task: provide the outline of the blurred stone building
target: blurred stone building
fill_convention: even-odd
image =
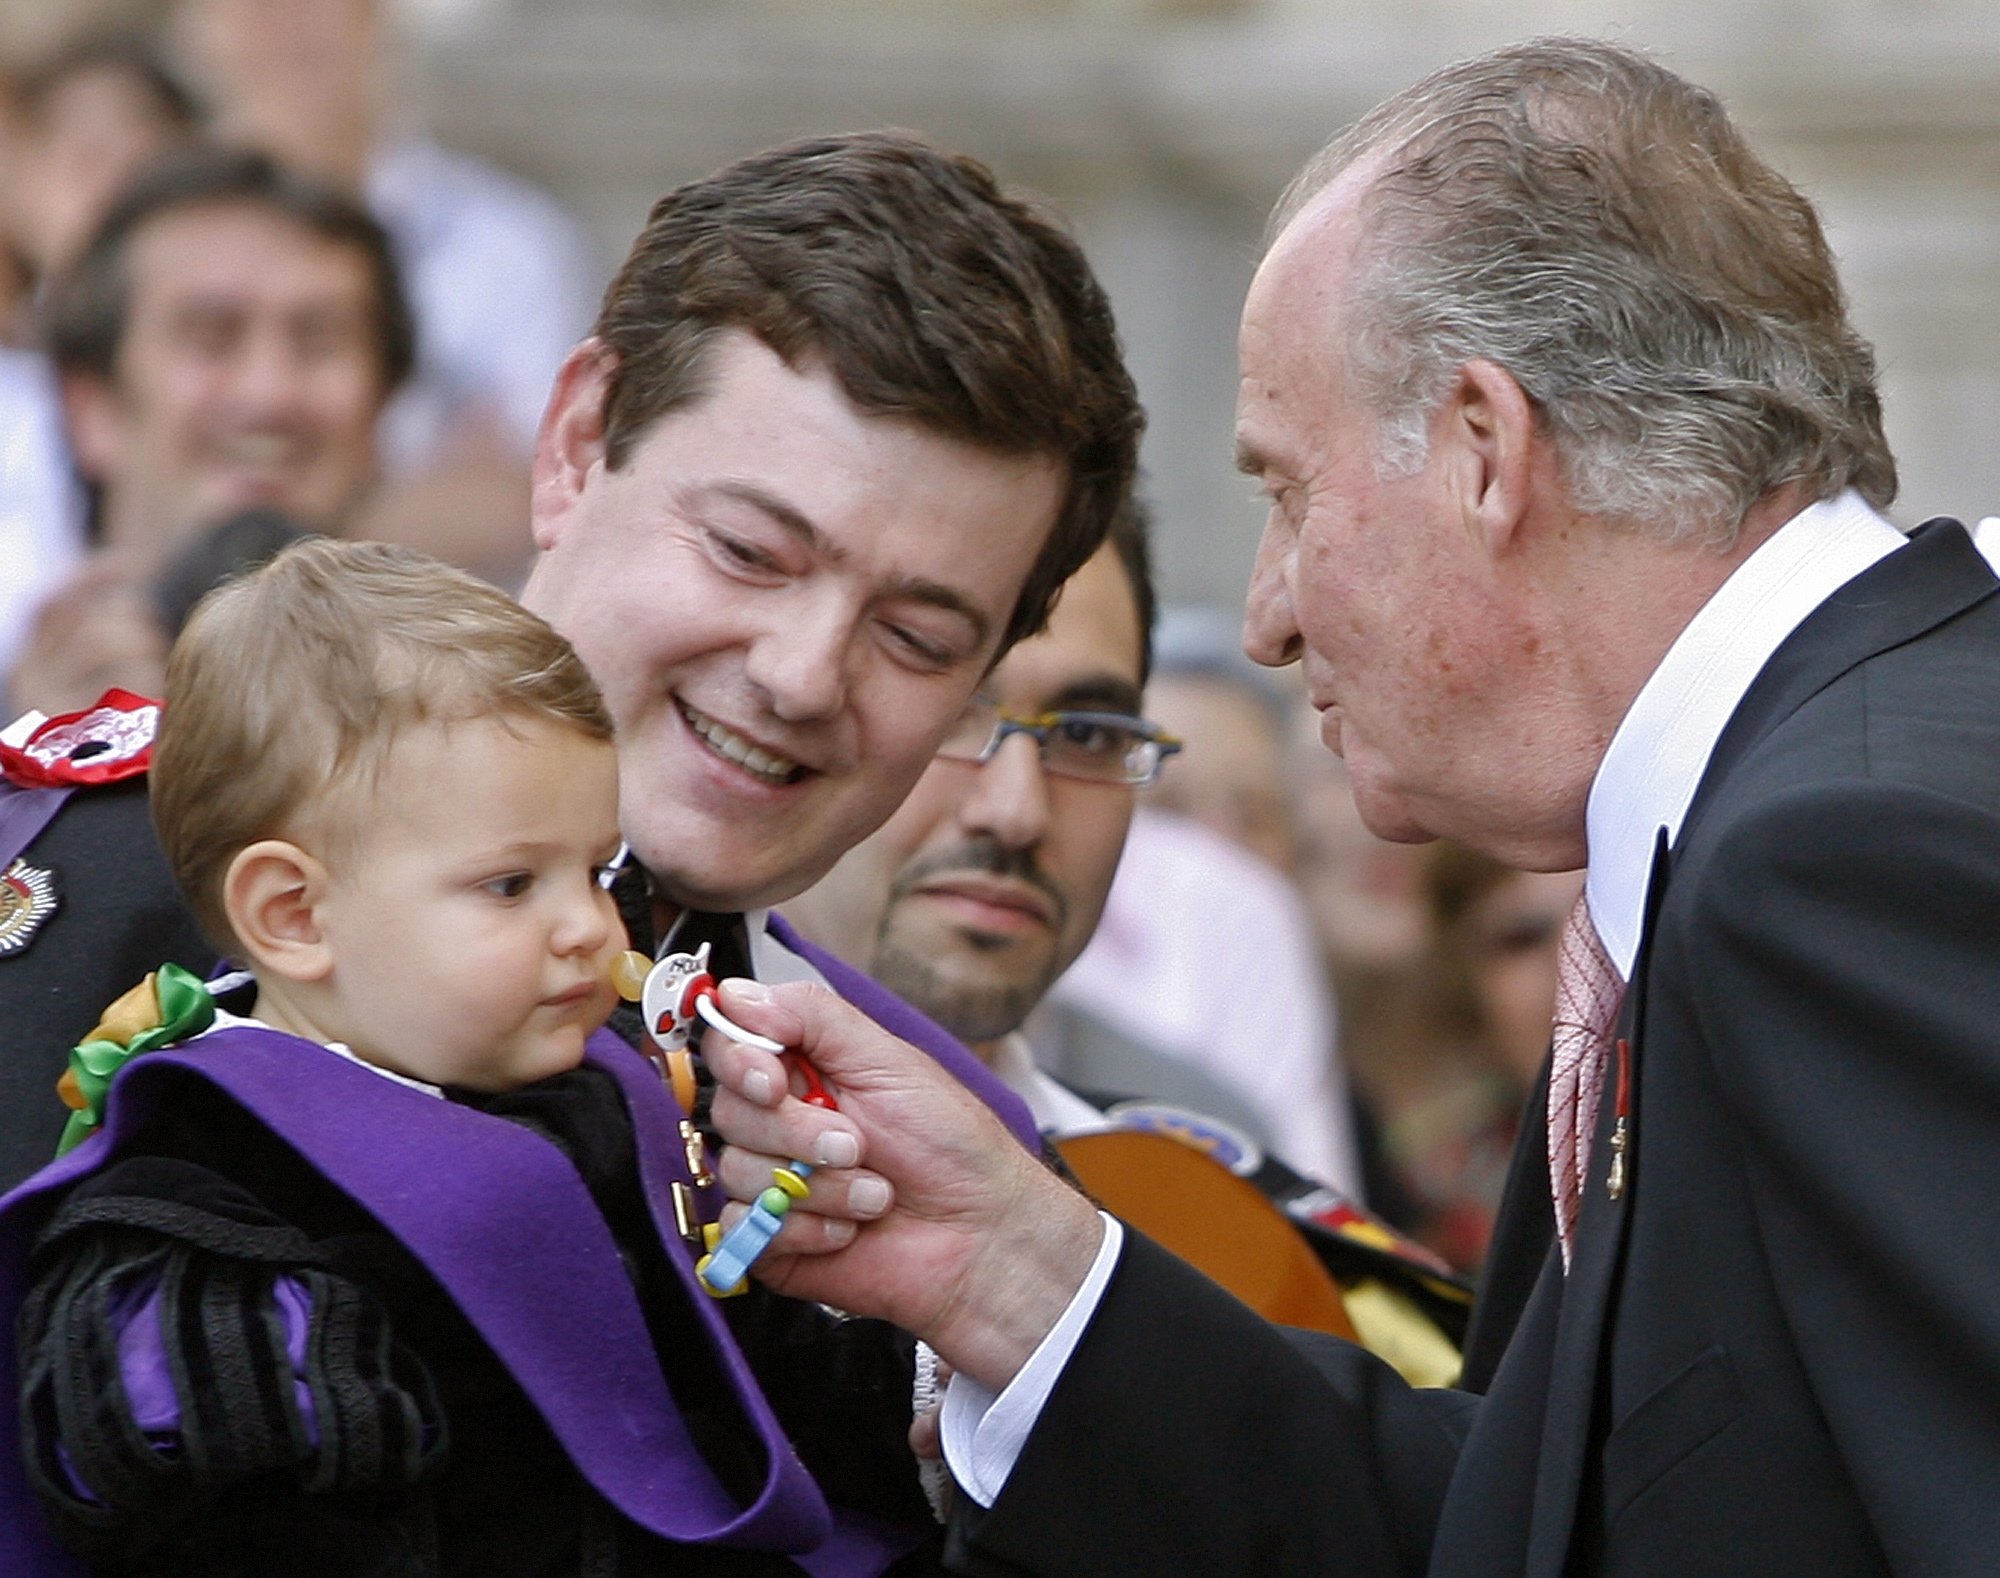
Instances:
[[[1901,518],[2000,510],[2000,7],[1987,0],[984,0],[403,0],[413,92],[438,136],[540,178],[587,216],[608,260],[620,255],[652,198],[672,184],[782,137],[884,124],[910,126],[986,159],[1008,180],[1043,191],[1069,213],[1109,283],[1152,421],[1145,461],[1163,529],[1162,572],[1170,599],[1230,604],[1240,598],[1261,513],[1229,463],[1235,319],[1269,203],[1304,156],[1374,100],[1452,58],[1535,32],[1570,31],[1621,37],[1721,91],[1764,149],[1821,202],[1857,308],[1884,361],[1891,433],[1905,468]],[[59,8],[56,0],[7,0],[16,30]],[[147,0],[98,0],[98,8],[145,12]]]

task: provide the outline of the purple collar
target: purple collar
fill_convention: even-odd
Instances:
[[[0,870],[4,870],[20,857],[54,818],[74,790],[70,787],[25,787],[0,779]]]
[[[1024,1146],[1039,1154],[1043,1146],[1038,1127],[1026,1103],[954,1036],[895,994],[850,965],[803,938],[782,916],[774,912],[769,917],[770,934],[783,946],[812,964],[838,993],[888,1031],[927,1052],[993,1109]]]

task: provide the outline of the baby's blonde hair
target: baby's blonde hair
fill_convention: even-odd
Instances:
[[[595,683],[565,638],[496,588],[415,552],[382,544],[310,538],[208,595],[188,621],[169,658],[165,706],[151,770],[152,810],[160,841],[186,901],[212,943],[227,954],[238,947],[223,906],[223,878],[236,853],[261,838],[307,836],[337,851],[366,829],[366,807],[391,746],[412,725],[527,716],[564,724],[595,740],[610,741],[613,724]]]

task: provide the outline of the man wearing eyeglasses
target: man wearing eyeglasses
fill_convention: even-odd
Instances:
[[[1038,1079],[1016,1029],[1094,932],[1124,844],[1138,786],[1150,782],[1179,743],[1139,716],[1153,609],[1141,520],[1129,509],[1116,519],[1108,542],[1069,582],[1045,633],[1013,649],[995,668],[900,810],[788,910],[787,915],[953,1031],[1028,1099],[1044,1129],[1075,1121],[1089,1109],[1048,1081]]]
[[[1044,1134],[1053,1138],[1106,1127],[1106,1113],[1039,1068],[1020,1028],[1094,934],[1132,825],[1137,790],[1153,781],[1182,743],[1139,715],[1150,659],[1154,607],[1143,515],[1131,506],[1116,516],[1107,542],[1067,584],[1044,632],[1012,649],[997,665],[897,814],[785,910],[802,932],[861,967],[961,1040],[1028,1105]],[[1441,1265],[1363,1214],[1351,1201],[1274,1157],[1244,1154],[1239,1167],[1285,1214],[1343,1287],[1365,1282],[1371,1290],[1347,1312],[1368,1323],[1360,1336],[1411,1377],[1430,1385],[1454,1375],[1465,1304]],[[1218,1137],[1207,1108],[1182,1114],[1197,1145]],[[1231,1219],[1218,1199],[1201,1220],[1212,1229]],[[1251,1282],[1266,1292],[1276,1276],[1268,1259]],[[1128,1182],[1139,1189],[1153,1176],[1142,1167]]]

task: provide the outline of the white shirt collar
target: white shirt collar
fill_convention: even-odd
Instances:
[[[1026,1102],[1039,1129],[1046,1134],[1062,1134],[1105,1127],[1103,1113],[1036,1066],[1028,1039],[1016,1031],[1005,1036],[993,1047],[989,1065],[995,1075]]]
[[[1906,542],[1900,531],[1851,491],[1809,507],[1784,525],[1731,575],[1678,636],[1627,711],[1593,779],[1587,813],[1589,911],[1612,962],[1628,980],[1637,954],[1654,842],[1661,828],[1674,840],[1723,729],[1778,646],[1830,595]]]
[[[759,981],[770,984],[802,981],[826,985],[824,977],[809,961],[784,946],[769,930],[770,908],[744,911],[743,918],[748,938],[751,967]]]
[[[444,1099],[443,1088],[362,1059],[346,1043],[337,1042],[313,1043],[373,1074],[433,1098]],[[200,1034],[206,1035],[225,1028],[246,1027],[269,1030],[274,1028],[266,1022],[251,1016],[239,1016],[217,1006],[211,1026]]]

